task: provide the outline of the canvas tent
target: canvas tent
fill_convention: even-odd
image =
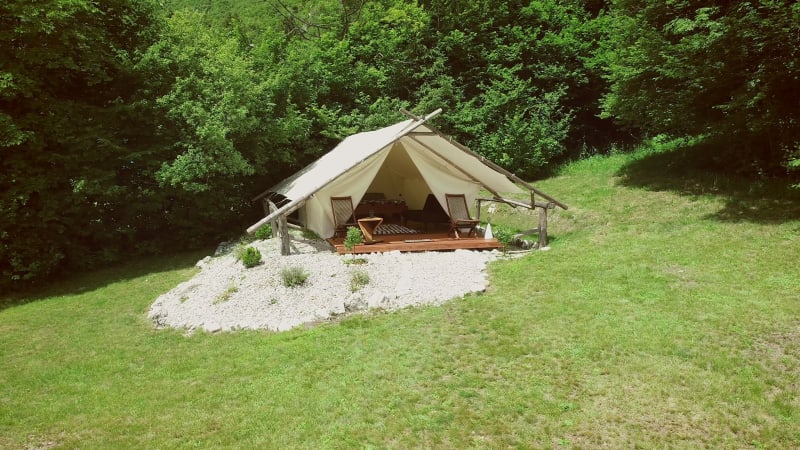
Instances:
[[[437,111],[425,117],[417,117],[374,131],[359,133],[348,137],[327,154],[258,196],[257,200],[280,200],[263,219],[247,229],[252,233],[263,224],[298,211],[299,220],[304,226],[325,238],[333,236],[334,226],[330,197],[350,196],[356,205],[367,192],[381,192],[390,198],[403,199],[410,209],[420,209],[429,193],[433,193],[446,211],[445,193],[464,193],[469,203],[473,203],[482,188],[499,198],[502,193],[522,193],[517,183],[532,188],[521,180],[443,135],[425,122],[441,111]]]

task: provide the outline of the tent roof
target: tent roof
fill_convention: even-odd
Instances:
[[[292,200],[299,200],[309,197],[330,182],[397,142],[407,146],[426,150],[444,166],[448,166],[452,170],[464,172],[487,189],[497,192],[521,192],[514,182],[505,175],[490,167],[474,156],[460,149],[456,144],[434,132],[425,125],[415,125],[417,121],[407,120],[397,124],[373,131],[359,133],[346,138],[332,150],[293,175],[274,186],[256,198],[260,198],[269,193],[278,193]]]

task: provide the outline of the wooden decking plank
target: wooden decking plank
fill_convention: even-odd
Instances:
[[[376,236],[381,242],[373,244],[360,244],[355,247],[353,253],[357,254],[387,252],[391,251],[412,252],[437,251],[450,251],[459,249],[480,250],[487,250],[503,248],[496,239],[485,239],[481,237],[472,238],[464,237],[458,239],[452,238],[444,234],[421,234],[389,235]],[[332,238],[327,241],[341,254],[347,254],[351,253],[343,246],[343,238]],[[408,240],[416,242],[406,242]]]

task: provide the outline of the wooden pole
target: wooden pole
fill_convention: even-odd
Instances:
[[[280,215],[287,215],[287,216],[301,207],[305,204],[305,198],[288,203],[274,211],[270,212],[267,216],[263,218],[256,223],[247,228],[247,232],[251,234],[255,232],[259,228],[266,223],[272,223]]]
[[[489,192],[498,197],[500,196],[500,194],[486,186],[474,177],[454,163],[447,158],[442,155],[431,147],[427,145],[413,136],[410,136],[411,139],[437,156],[447,163],[451,165],[474,183],[479,184],[486,188]]]
[[[547,222],[548,208],[539,208],[539,231],[537,247],[541,249],[548,246],[547,227]]]
[[[271,201],[265,200],[266,203],[268,203],[268,210],[264,217],[269,216],[274,212],[278,210],[278,207]],[[271,223],[271,232],[272,238],[279,236],[277,223],[274,219]]]
[[[286,215],[281,215],[278,219],[278,223],[279,233],[281,240],[281,254],[285,256],[290,254],[290,237],[288,223]]]
[[[426,123],[426,127],[441,137],[447,140],[453,145],[466,153],[471,155],[479,160],[484,164],[497,171],[505,175],[513,181],[518,183],[533,192],[550,201],[565,210],[567,210],[568,206],[534,187],[514,174],[482,156],[474,152],[465,146],[454,140],[451,137],[444,134],[434,127]]]
[[[357,162],[342,172],[324,181],[305,196],[293,201],[303,201],[314,194],[325,186],[347,173],[365,161],[375,156],[379,151],[388,146],[391,146],[402,138],[411,133],[417,128],[442,112],[442,108],[436,110],[424,117],[418,117],[411,115],[415,120],[415,122],[408,124],[404,129],[397,133],[387,145],[375,151],[365,158]],[[253,201],[256,201],[272,192],[273,187],[265,191],[253,198]]]
[[[547,225],[549,209],[555,209],[554,203],[535,202],[532,194],[532,200],[533,204],[529,204],[511,199],[497,197],[492,199],[486,198],[477,198],[478,210],[477,218],[480,219],[480,215],[481,202],[494,202],[505,203],[515,207],[522,207],[539,211],[539,223],[538,228],[527,230],[517,234],[515,237],[521,238],[522,236],[529,235],[535,232],[538,232],[537,248],[543,248],[548,246]]]

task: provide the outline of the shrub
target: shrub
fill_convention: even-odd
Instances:
[[[284,286],[289,287],[294,287],[304,285],[309,275],[302,267],[293,266],[282,269],[281,274]]]
[[[364,271],[360,270],[357,270],[351,273],[350,285],[351,292],[356,292],[369,283],[370,279],[368,274]]]
[[[493,233],[494,237],[499,243],[503,245],[504,252],[507,251],[514,237],[514,233],[508,227],[497,225],[493,225]]]
[[[248,246],[242,250],[241,254],[239,258],[246,268],[251,268],[258,265],[262,262],[262,256],[259,250],[253,247]]]
[[[347,231],[346,237],[343,243],[346,249],[354,254],[354,249],[356,245],[360,244],[363,240],[363,236],[361,232],[358,228],[354,227],[349,227]]]
[[[272,237],[272,226],[268,223],[262,226],[256,230],[254,234],[256,238],[260,240],[269,239]]]

